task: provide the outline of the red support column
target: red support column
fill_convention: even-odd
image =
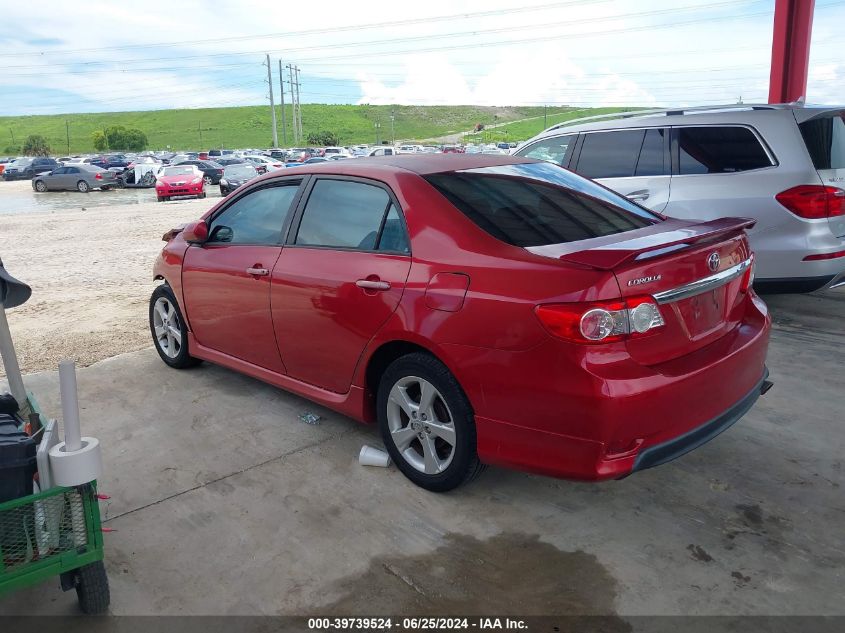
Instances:
[[[806,94],[812,24],[815,0],[776,0],[774,23],[770,80],[769,103],[783,103],[795,101]]]

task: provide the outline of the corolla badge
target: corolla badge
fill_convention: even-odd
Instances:
[[[713,252],[707,257],[707,262],[708,266],[711,271],[715,272],[719,269],[720,263],[720,256],[717,252]]]
[[[629,286],[637,286],[648,283],[658,281],[661,279],[661,275],[659,274],[657,275],[649,276],[633,279],[628,281],[627,284]]]

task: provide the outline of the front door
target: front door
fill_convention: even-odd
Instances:
[[[282,250],[281,242],[282,228],[299,188],[300,180],[289,180],[249,191],[235,199],[209,221],[209,239],[203,245],[193,245],[186,250],[182,270],[182,279],[186,318],[197,341],[200,345],[275,372],[285,373],[276,343],[270,308],[270,285],[271,273]]]
[[[323,177],[314,180],[303,210],[273,271],[271,299],[276,336],[288,374],[297,379],[337,393],[344,393],[349,390],[356,365],[367,343],[396,309],[403,293],[411,263],[409,243],[402,214],[386,187],[363,180]]]

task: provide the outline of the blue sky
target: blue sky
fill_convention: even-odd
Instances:
[[[143,4],[90,0],[83,3],[40,2],[37,21],[26,3],[6,3],[0,33],[4,58],[0,82],[0,110],[11,115],[267,104],[265,54],[270,53],[275,95],[278,100],[278,59],[300,65],[302,102],[522,105],[681,105],[765,101],[767,97],[774,0],[535,0],[519,1],[430,0],[425,3],[335,1],[258,3],[181,0],[178,4],[149,2]],[[845,0],[817,0],[807,98],[812,102],[845,103],[845,56],[841,55],[841,32],[845,19]]]

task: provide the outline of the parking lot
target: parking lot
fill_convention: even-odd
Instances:
[[[389,614],[393,613],[538,614],[845,614],[840,592],[845,557],[843,483],[842,319],[845,290],[766,297],[775,321],[768,363],[775,386],[740,422],[708,445],[674,462],[619,481],[588,485],[491,468],[472,484],[449,494],[432,494],[412,485],[395,469],[364,468],[356,462],[361,444],[381,445],[376,430],[254,380],[207,363],[185,373],[167,369],[145,341],[149,267],[164,229],[198,215],[212,200],[133,207],[130,199],[119,205],[67,204],[60,193],[49,211],[0,216],[4,237],[39,227],[48,242],[64,240],[57,225],[73,222],[86,244],[126,252],[130,282],[112,297],[139,314],[124,319],[125,332],[112,347],[102,347],[78,374],[84,433],[98,437],[106,449],[101,491],[112,496],[102,504],[106,527],[106,559],[114,614]],[[87,260],[84,247],[56,254],[70,284],[98,290],[70,299],[33,268],[33,307],[46,296],[56,301],[39,308],[51,314],[57,332],[92,311],[114,285],[107,251],[97,251],[102,265],[77,265],[75,259]],[[76,613],[75,595],[37,587],[0,600],[0,613]],[[56,372],[40,371],[25,378],[45,412],[60,414]],[[13,334],[29,348],[45,341],[32,329],[13,311],[10,315]],[[7,265],[29,259],[28,248],[3,245]],[[0,195],[34,196],[16,185],[0,187]],[[130,250],[116,238],[128,226],[134,240]],[[322,416],[315,426],[300,421],[304,411]],[[39,371],[54,363],[52,358],[34,362]],[[136,192],[108,192],[111,201]]]

